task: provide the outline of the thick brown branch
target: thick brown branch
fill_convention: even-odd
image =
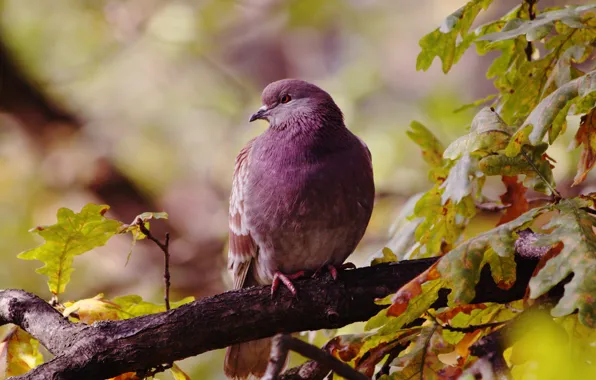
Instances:
[[[367,320],[382,308],[373,301],[393,292],[434,263],[437,259],[422,259],[341,272],[336,282],[328,276],[318,279],[297,280],[298,298],[293,298],[285,288],[281,289],[275,298],[271,299],[269,286],[253,287],[205,298],[166,312],[122,321],[105,321],[88,326],[69,322],[40,298],[20,290],[0,290],[0,324],[16,323],[42,342],[57,357],[47,363],[18,378],[23,379],[105,379],[125,372],[142,371],[163,364],[233,344],[275,335],[281,332],[288,333],[300,331],[337,328],[354,322]],[[486,267],[476,288],[477,296],[474,302],[507,302],[522,298],[538,258],[519,258],[516,284],[506,292],[495,285]],[[434,307],[446,305],[446,292],[442,292]]]

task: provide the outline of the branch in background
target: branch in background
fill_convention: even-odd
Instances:
[[[293,337],[288,334],[278,334],[273,339],[269,364],[262,380],[276,380],[280,378],[280,374],[287,359],[288,354],[290,350],[296,352],[304,357],[311,359],[319,366],[318,372],[322,375],[323,378],[330,370],[342,377],[348,380],[368,380],[368,377],[336,358],[324,349],[320,349],[315,346]],[[313,379],[315,374],[311,371],[305,379]],[[287,375],[282,378],[288,379]]]
[[[278,380],[323,380],[329,372],[330,374],[330,369],[325,367],[321,364],[313,360],[311,360],[306,362],[299,366],[295,367],[289,369],[279,376]]]
[[[324,380],[328,374],[332,376],[331,369],[314,360],[310,360],[300,365],[289,369],[279,376],[279,380]],[[322,350],[330,353],[331,347],[332,339],[325,344],[321,349]]]
[[[56,357],[17,379],[105,379],[127,372],[140,372],[171,362],[235,344],[272,336],[280,332],[287,333],[311,330],[338,328],[355,322],[367,320],[383,309],[373,301],[389,295],[435,263],[437,259],[433,258],[380,265],[341,272],[337,280],[332,280],[330,275],[315,279],[311,278],[296,281],[300,298],[295,298],[283,287],[274,299],[270,299],[270,286],[252,287],[205,298],[162,313],[120,321],[104,321],[89,325],[71,323],[39,297],[21,290],[0,290],[0,325],[14,323],[33,335]],[[476,288],[476,297],[472,303],[489,302],[505,303],[523,298],[529,280],[539,260],[539,258],[517,256],[517,282],[507,291],[498,288],[493,281],[488,266],[484,268]],[[447,305],[447,291],[441,291],[434,308]],[[528,239],[531,235],[523,235],[520,239]]]

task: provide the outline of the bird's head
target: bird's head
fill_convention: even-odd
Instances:
[[[315,85],[301,80],[291,79],[284,79],[269,84],[262,93],[262,107],[250,117],[250,122],[260,119],[268,120],[272,129],[284,129],[293,125],[299,125],[310,124],[319,126],[328,122],[343,125],[343,115],[329,94]]]

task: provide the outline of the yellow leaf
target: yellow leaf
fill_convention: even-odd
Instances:
[[[187,375],[180,367],[175,364],[174,363],[172,367],[170,370],[175,380],[191,380],[190,376]]]
[[[22,375],[44,362],[41,354],[38,349],[40,343],[28,333],[16,326],[10,325],[0,327],[0,334],[4,336],[0,342],[0,380],[8,377]]]

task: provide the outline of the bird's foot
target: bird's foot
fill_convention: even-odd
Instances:
[[[334,280],[336,280],[338,275],[338,269],[341,270],[350,269],[354,269],[357,267],[352,263],[345,263],[336,268],[336,266],[329,264],[327,265],[318,269],[313,275],[313,277],[317,277],[325,266],[329,272]]]
[[[284,274],[280,272],[275,272],[272,282],[271,289],[271,297],[273,297],[279,286],[281,281],[285,286],[292,294],[295,298],[297,296],[297,292],[295,287],[291,281],[305,276],[305,271],[301,271],[291,274]]]

